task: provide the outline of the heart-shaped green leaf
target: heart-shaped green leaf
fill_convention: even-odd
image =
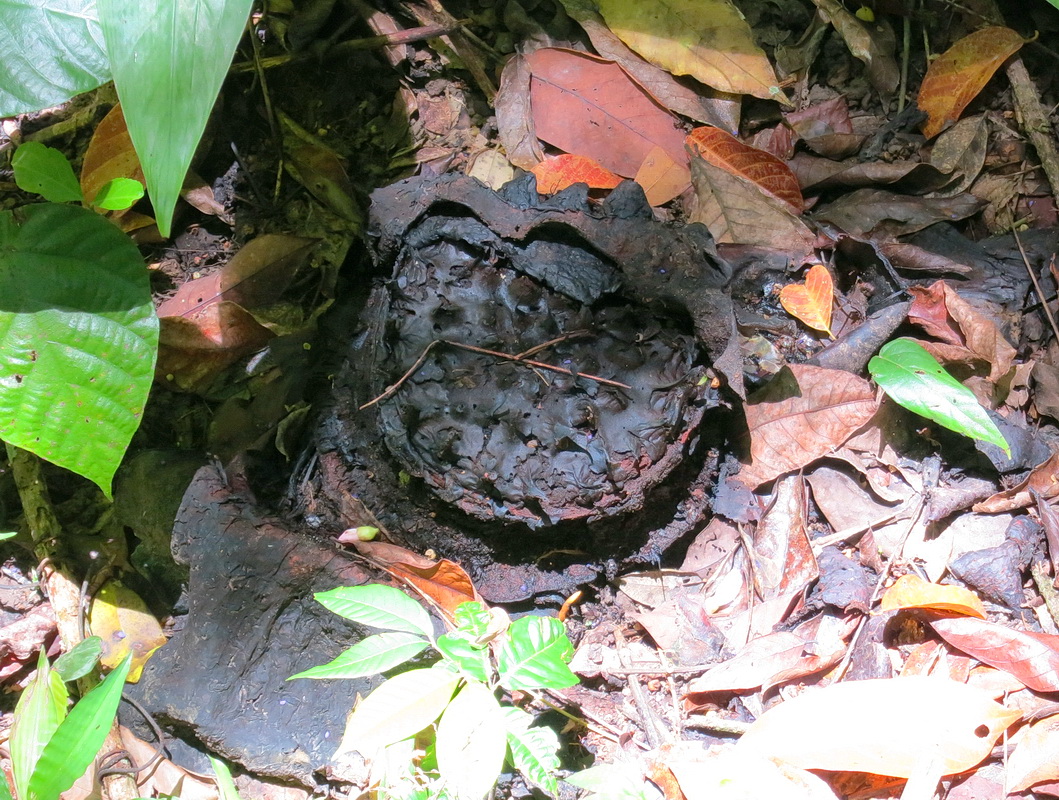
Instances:
[[[0,27],[5,33],[0,38],[0,117],[12,116],[18,113],[36,111],[63,103],[76,95],[97,87],[109,79],[109,64],[104,50],[102,34],[95,9],[95,0],[0,0]]]
[[[873,378],[894,401],[906,408],[958,433],[999,446],[1010,458],[1010,448],[1003,436],[971,391],[952,377],[923,346],[910,339],[897,339],[887,344],[869,361],[868,368]]]
[[[28,142],[18,147],[12,159],[12,167],[17,186],[24,191],[40,194],[47,200],[53,202],[80,202],[83,198],[80,184],[69,161],[61,151],[38,142]]]
[[[98,9],[115,83],[130,136],[141,164],[161,234],[168,237],[174,209],[195,151],[248,18],[253,0],[175,0],[160,3],[99,0]]]
[[[151,299],[148,273],[136,246],[116,226],[91,211],[68,205],[39,204],[0,214],[0,438],[91,479],[109,496],[112,478],[141,419],[153,376],[158,339],[158,322]]]

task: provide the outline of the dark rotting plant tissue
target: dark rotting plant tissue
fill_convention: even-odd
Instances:
[[[345,452],[346,467],[367,466],[373,480],[385,480],[378,457],[384,443],[391,474],[420,480],[430,505],[452,506],[487,527],[542,530],[628,517],[650,505],[652,491],[687,460],[706,411],[718,401],[718,363],[732,355],[734,322],[725,288],[731,274],[703,225],[669,226],[656,222],[639,186],[625,181],[602,203],[592,204],[583,185],[547,198],[539,196],[529,174],[495,192],[470,177],[449,175],[438,178],[412,178],[373,193],[369,227],[380,277],[361,315],[365,330],[355,340],[335,390],[349,389],[350,399],[336,401],[337,422],[351,431],[335,449]]]

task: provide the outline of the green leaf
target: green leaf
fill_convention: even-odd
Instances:
[[[18,531],[13,531],[7,532],[0,533],[0,541],[5,541],[13,538],[18,535]]]
[[[524,616],[513,622],[498,656],[499,682],[510,690],[527,690],[541,688],[564,688],[578,684],[578,678],[570,670],[567,664],[573,654],[573,647],[566,634],[562,622],[553,617]]]
[[[121,177],[110,180],[103,185],[92,200],[91,206],[107,210],[124,210],[129,208],[141,199],[145,193],[144,186],[138,181],[130,178]]]
[[[230,770],[224,762],[211,755],[208,757],[216,777],[216,782],[219,792],[220,800],[241,800],[240,796],[236,787]]]
[[[469,677],[484,683],[488,681],[490,672],[487,647],[476,643],[469,632],[463,631],[458,631],[453,633],[440,636],[434,645],[442,655],[454,662],[459,669]]]
[[[151,297],[148,273],[135,245],[116,226],[93,212],[71,205],[39,204],[0,213],[0,438],[93,480],[109,498],[113,476],[140,421],[152,380],[158,341],[158,323]]]
[[[459,605],[454,612],[453,617],[458,630],[468,632],[472,637],[476,638],[486,635],[491,619],[489,613],[479,601],[469,601]]]
[[[329,663],[293,675],[286,680],[301,678],[328,679],[351,678],[373,675],[391,669],[413,657],[430,645],[420,634],[396,631],[371,636],[350,647]]]
[[[37,142],[27,142],[17,148],[11,162],[17,186],[24,191],[39,194],[49,201],[58,203],[82,201],[83,197],[79,182],[70,163],[64,154],[60,151]]]
[[[558,795],[558,787],[555,774],[561,764],[558,755],[560,741],[555,731],[547,727],[531,727],[533,717],[520,709],[505,705],[502,709],[504,714],[507,742],[513,766],[523,775],[526,780],[553,797]]]
[[[52,670],[42,649],[39,655],[37,673],[21,695],[15,709],[13,723],[8,745],[11,756],[13,777],[17,794],[20,798],[27,796],[31,777],[42,752],[67,714],[68,691],[60,676]]]
[[[481,800],[494,785],[501,771],[506,750],[506,728],[500,706],[490,690],[483,684],[474,681],[466,683],[442,714],[437,731],[436,748],[439,771],[444,784],[461,800]]]
[[[70,788],[96,757],[114,720],[131,660],[131,654],[97,686],[83,697],[71,710],[45,747],[29,782],[28,798],[32,800],[57,800],[60,794]]]
[[[868,365],[869,372],[885,393],[902,406],[955,432],[996,445],[1010,457],[1010,447],[999,430],[979,403],[972,392],[947,373],[928,351],[915,341],[908,339],[897,339],[884,346]]]
[[[429,668],[411,670],[389,679],[360,702],[348,720],[340,751],[356,750],[369,757],[379,748],[413,735],[435,721],[449,703],[460,680],[459,676],[446,670]]]
[[[253,0],[163,0],[159,2],[130,2],[126,0],[98,0],[98,10],[116,87],[130,135],[144,173],[161,235],[169,236],[174,209],[193,156],[250,13]]]
[[[102,639],[98,636],[90,636],[78,643],[74,648],[60,656],[52,667],[65,682],[71,682],[86,675],[98,662],[102,654]]]
[[[316,600],[334,613],[353,621],[379,628],[423,634],[429,638],[433,636],[433,626],[428,612],[417,602],[395,587],[374,584],[366,586],[340,587],[314,595]]]
[[[63,103],[76,95],[97,87],[109,79],[109,64],[105,53],[102,34],[96,13],[94,0],[0,0],[0,28],[5,32],[0,38],[0,118],[40,110]]]

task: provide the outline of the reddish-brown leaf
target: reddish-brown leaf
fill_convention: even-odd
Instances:
[[[808,270],[805,284],[790,284],[783,287],[780,292],[780,301],[786,311],[810,327],[824,332],[833,338],[831,327],[832,308],[834,296],[833,282],[829,271],[821,264],[815,264]]]
[[[1036,691],[1049,692],[1059,691],[1059,636],[1021,631],[973,617],[944,617],[930,620],[931,627],[949,644],[984,663],[1012,674],[1028,687]]]
[[[617,186],[622,179],[586,156],[565,154],[547,158],[530,170],[537,177],[537,190],[544,194],[552,194],[577,183],[586,183],[590,189],[611,189]]]
[[[752,488],[771,480],[786,472],[795,471],[836,450],[853,434],[871,419],[878,407],[875,391],[867,381],[849,372],[804,365],[789,365],[760,392],[750,398],[745,410],[749,432],[752,463],[741,470],[738,478]]]
[[[995,26],[982,29],[959,40],[948,50],[931,63],[922,82],[917,102],[920,109],[929,115],[923,126],[923,133],[929,139],[957,120],[964,109],[978,94],[1005,60],[1020,49],[1025,40],[1016,32],[1006,27]]]
[[[687,157],[678,120],[616,64],[574,51],[555,48],[544,48],[524,56],[531,75],[530,86],[532,114],[536,135],[564,152],[591,157],[606,168],[623,177],[634,177],[648,154],[656,147],[662,148],[677,164],[687,165]]]
[[[928,582],[913,574],[900,577],[881,597],[881,607],[883,611],[912,608],[918,608],[949,612],[981,618],[985,618],[985,609],[980,599],[969,590],[955,585],[941,585]]]
[[[798,181],[787,165],[768,152],[749,146],[730,134],[716,127],[704,126],[692,130],[687,136],[686,143],[708,162],[751,181],[773,196],[782,200],[799,213],[805,208]]]

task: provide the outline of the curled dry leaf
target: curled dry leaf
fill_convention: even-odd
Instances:
[[[949,644],[984,663],[1007,672],[1035,691],[1050,692],[1059,691],[1059,636],[1018,630],[972,617],[944,617],[930,620],[931,627]]]
[[[974,767],[986,757],[1003,731],[1022,716],[1020,711],[1006,709],[981,690],[943,678],[909,677],[905,678],[846,682],[808,691],[765,712],[738,742],[737,751],[747,749],[805,769],[864,772],[907,778],[922,770],[926,762],[936,762],[944,774],[954,774]]]
[[[834,338],[831,328],[832,307],[834,298],[833,282],[829,271],[821,264],[815,264],[808,270],[805,285],[791,284],[782,287],[780,294],[780,301],[786,311],[811,328],[822,331]]]
[[[917,101],[919,108],[929,115],[922,129],[928,140],[957,120],[964,109],[979,93],[1003,62],[1021,48],[1024,40],[1017,32],[1006,27],[992,26],[977,31],[961,39],[931,63],[921,84]]]
[[[740,472],[740,480],[754,488],[787,472],[795,471],[836,450],[859,429],[870,421],[878,407],[875,391],[867,381],[848,372],[804,365],[789,365],[763,389],[748,399],[745,410],[749,432],[752,463]]]
[[[898,66],[892,54],[872,32],[866,24],[845,8],[839,0],[812,0],[818,8],[832,24],[845,42],[852,55],[864,63],[871,83],[884,99],[888,99],[897,88],[900,77]]]
[[[520,168],[528,170],[545,158],[535,131],[530,105],[530,70],[524,56],[516,54],[507,62],[502,73],[500,85],[495,101],[498,136],[511,163]]]
[[[337,540],[351,545],[362,555],[387,572],[411,586],[434,603],[451,623],[456,608],[464,602],[484,602],[467,573],[457,564],[447,559],[433,560],[397,545],[381,542],[360,540],[353,529],[344,533]]]
[[[644,160],[655,147],[661,147],[677,164],[687,164],[687,159],[677,119],[616,64],[583,53],[555,48],[544,48],[524,56],[530,72],[530,91],[533,123],[537,137],[567,153],[588,156],[616,174],[630,178],[635,176]]]
[[[586,156],[565,154],[554,157],[549,157],[529,170],[537,177],[537,188],[540,193],[551,194],[578,183],[585,183],[591,189],[611,189],[617,186],[622,179]]]
[[[747,179],[765,191],[789,205],[795,213],[800,213],[805,207],[798,181],[786,164],[770,153],[750,146],[728,133],[716,127],[704,126],[693,129],[687,136],[686,144],[711,164]]]
[[[764,99],[786,101],[778,86],[778,81],[765,54],[757,44],[752,30],[738,9],[728,0],[600,0],[600,10],[610,29],[643,57],[677,75],[689,75],[707,85],[731,94],[747,94]]]
[[[917,608],[954,613],[981,618],[986,618],[985,609],[980,599],[972,592],[959,586],[930,583],[913,574],[900,577],[881,597],[881,607],[884,612],[900,609]]]

